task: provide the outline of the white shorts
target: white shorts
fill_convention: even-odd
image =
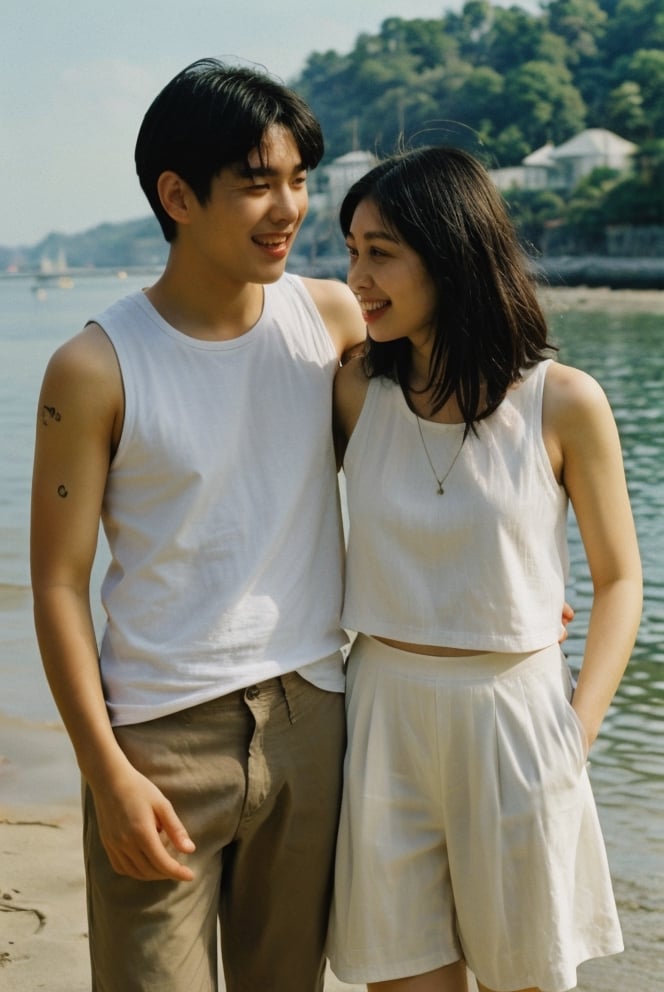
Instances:
[[[488,654],[458,658],[426,656],[391,648],[372,638],[359,636],[350,655],[347,692],[348,746],[328,950],[333,971],[344,982],[374,982],[421,974],[464,958],[481,983],[494,990],[520,990],[534,985],[546,992],[560,992],[576,987],[576,967],[584,960],[619,952],[623,946],[603,840],[586,770],[587,738],[571,704],[572,681],[558,644],[533,654]]]

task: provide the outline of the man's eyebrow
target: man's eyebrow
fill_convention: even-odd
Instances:
[[[237,171],[241,176],[249,179],[269,177],[274,177],[279,174],[278,170],[266,165],[251,166],[247,164],[239,166]],[[293,169],[291,174],[294,175],[307,171],[305,164],[300,161]]]

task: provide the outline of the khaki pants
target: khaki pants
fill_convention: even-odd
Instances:
[[[228,992],[323,992],[324,953],[345,740],[343,695],[316,688],[296,674],[290,674],[151,722],[116,728],[117,739],[135,767],[152,780],[172,802],[198,848],[186,861],[196,876],[192,883],[137,881],[114,873],[100,842],[91,793],[85,788],[84,833],[93,992],[213,992],[217,987],[217,918],[220,922],[224,969]]]

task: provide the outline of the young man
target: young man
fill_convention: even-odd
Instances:
[[[160,93],[145,116],[135,149],[138,177],[170,243],[168,263],[153,287],[119,301],[56,352],[48,366],[39,403],[33,491],[32,562],[36,625],[44,666],[85,780],[84,836],[94,992],[207,992],[216,988],[216,923],[219,916],[228,991],[308,992],[323,989],[323,953],[339,798],[344,729],[342,654],[346,639],[339,625],[342,578],[342,549],[331,426],[331,383],[342,356],[365,336],[355,299],[342,284],[285,275],[286,259],[307,208],[306,174],[323,155],[321,129],[307,106],[292,92],[261,74],[204,59],[183,70]],[[113,557],[102,590],[108,620],[99,652],[90,616],[89,583],[101,516]]]

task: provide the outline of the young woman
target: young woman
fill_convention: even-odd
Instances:
[[[359,633],[349,660],[347,702],[349,740],[329,944],[332,967],[340,978],[386,992],[459,992],[466,989],[466,961],[482,990],[562,992],[576,986],[576,965],[589,958],[619,952],[622,942],[600,828],[586,770],[587,756],[631,654],[640,617],[642,573],[616,426],[604,392],[586,373],[559,364],[500,196],[482,166],[462,150],[439,148],[412,151],[383,162],[352,187],[341,208],[341,223],[350,254],[349,282],[369,327],[365,355],[339,371],[336,384],[336,424],[346,478],[350,526],[343,625]],[[566,522],[569,500],[577,517],[595,590],[582,666],[575,691],[558,642],[567,573]]]

